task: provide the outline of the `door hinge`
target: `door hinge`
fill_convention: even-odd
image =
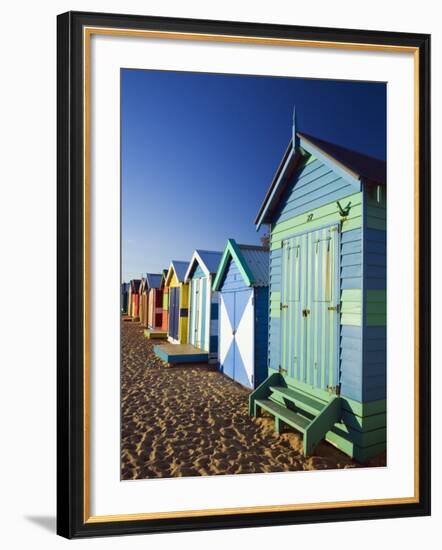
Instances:
[[[336,394],[338,397],[340,394],[341,388],[341,384],[336,385],[338,386],[333,386],[327,385],[327,390],[329,394]]]
[[[280,310],[288,308],[288,304],[283,304],[281,301],[280,306]]]

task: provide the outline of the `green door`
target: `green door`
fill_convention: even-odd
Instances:
[[[300,382],[317,389],[336,391],[339,383],[339,306],[340,302],[339,271],[339,225],[334,225],[294,236],[282,242],[281,321],[281,371],[288,381]]]

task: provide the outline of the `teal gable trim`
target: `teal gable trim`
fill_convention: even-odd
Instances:
[[[230,263],[230,260],[233,259],[237,265],[246,285],[248,286],[252,286],[254,282],[254,277],[247,264],[239,247],[234,239],[228,239],[220,264],[213,283],[212,289],[216,291],[220,290],[222,280]]]

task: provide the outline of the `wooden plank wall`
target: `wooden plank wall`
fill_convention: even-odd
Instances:
[[[346,182],[318,160],[311,157],[309,161],[293,176],[292,185],[288,187],[282,199],[280,207],[275,217],[275,221],[272,225],[270,253],[270,304],[268,364],[270,371],[278,370],[280,363],[280,309],[281,295],[282,241],[296,233],[311,230],[342,221],[337,201],[344,207],[351,203],[349,214],[342,224],[342,233],[357,231],[352,237],[361,239],[362,213],[362,192],[355,193],[352,185]],[[347,265],[343,275],[349,288],[357,277],[350,277],[357,272]],[[293,200],[297,200],[301,203],[294,208]]]
[[[366,262],[364,280],[364,318],[363,322],[364,338],[363,360],[364,364],[363,398],[364,402],[386,399],[386,277],[387,273],[386,266],[387,249],[386,244],[386,198],[385,187],[368,186],[365,191],[366,213],[364,237],[365,258]]]

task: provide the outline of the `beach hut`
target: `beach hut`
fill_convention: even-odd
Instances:
[[[128,308],[128,300],[129,284],[127,283],[122,283],[121,286],[121,312],[125,314],[127,314]]]
[[[218,293],[212,290],[212,284],[222,256],[221,252],[208,251],[202,250],[195,250],[184,278],[189,285],[189,321],[188,342],[196,347],[209,353],[209,360],[217,362],[218,342]]]
[[[161,288],[161,284],[162,274],[147,274],[147,279],[149,291],[148,310],[148,324],[149,329],[160,329],[162,324],[162,298],[163,292]]]
[[[168,307],[167,296],[165,282],[168,270],[163,270],[162,274],[147,274],[147,278],[149,289],[148,312],[148,320],[147,324],[148,328],[144,332],[144,336],[149,339],[167,339],[168,323]]]
[[[294,118],[292,137],[256,218],[256,225],[268,224],[270,229],[270,302],[268,378],[250,395],[250,413],[255,416],[264,410],[275,416],[275,430],[279,431],[283,423],[303,434],[304,454],[310,454],[318,442],[323,438],[361,462],[383,451],[386,445],[386,167],[385,162],[297,131]]]
[[[159,289],[161,281],[161,274],[147,273],[141,280],[139,291],[139,312],[140,322],[143,326],[151,328],[156,328],[155,312],[157,307],[157,290],[159,293]],[[152,299],[154,302],[152,305]]]
[[[188,266],[188,262],[180,261],[171,261],[165,281],[165,286],[168,290],[169,297],[168,312],[168,339],[171,343],[180,344],[186,344],[188,331],[188,285],[185,281],[185,276]]]
[[[229,239],[224,250],[213,284],[213,291],[219,292],[219,356],[220,370],[227,376],[248,388],[254,388],[265,379],[267,372],[268,293],[269,267],[269,250],[260,246],[237,244],[234,239]]]
[[[129,282],[128,301],[128,314],[132,319],[137,320],[139,319],[139,289],[141,281],[142,280],[134,279]]]
[[[184,363],[208,363],[208,352],[198,348],[188,343],[188,319],[189,297],[189,286],[184,279],[189,266],[189,262],[184,262],[172,261],[166,276],[164,283],[165,290],[168,291],[168,342],[154,346],[153,351],[161,360],[170,365]]]
[[[129,283],[129,288],[127,294],[127,314],[134,319],[138,319],[139,313],[139,293],[141,281],[140,279],[132,279]]]
[[[146,277],[142,277],[139,288],[139,316],[141,325],[147,327],[148,319],[148,293],[149,289]]]
[[[167,334],[168,328],[168,306],[169,288],[165,284],[166,279],[168,270],[163,270],[160,286],[163,293],[162,298],[162,319],[161,330]]]

